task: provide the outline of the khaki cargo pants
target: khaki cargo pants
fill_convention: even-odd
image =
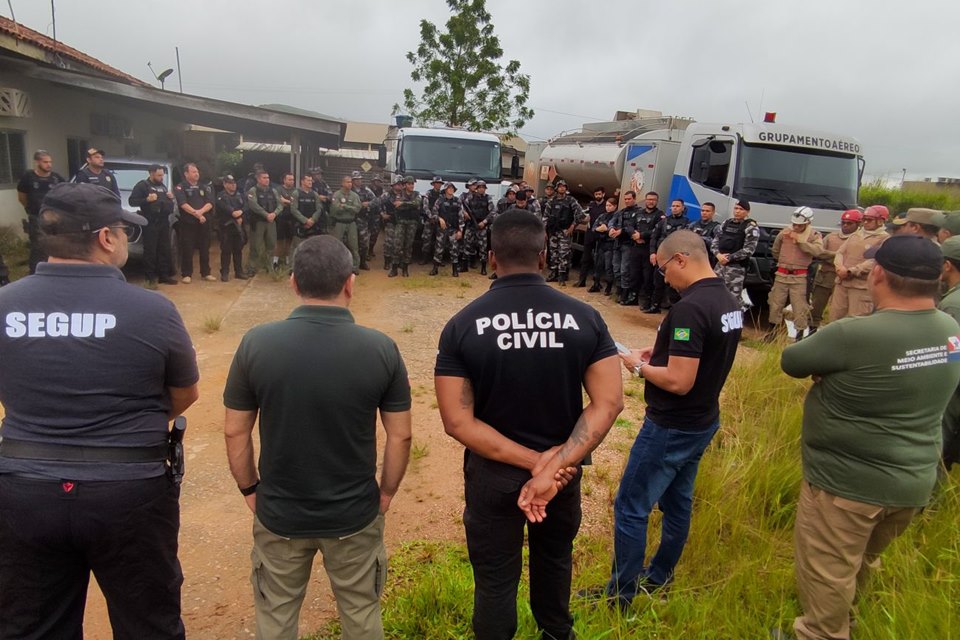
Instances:
[[[809,304],[807,298],[807,280],[806,275],[787,275],[777,273],[768,297],[769,322],[775,325],[782,323],[784,308],[788,301],[791,306],[793,314],[793,321],[797,330],[802,332],[809,327]]]
[[[834,289],[830,307],[830,321],[832,322],[848,316],[863,316],[871,314],[875,308],[868,289],[848,286],[842,282],[838,282]]]
[[[795,527],[795,556],[798,593],[803,615],[795,620],[794,629],[799,640],[848,640],[850,636],[850,614],[857,595],[864,588],[871,571],[879,569],[881,552],[905,530],[919,508],[890,508],[845,499],[811,485],[804,480],[801,489]]]
[[[356,533],[338,538],[285,538],[268,531],[256,517],[253,524],[254,544],[251,556],[253,569],[251,577],[256,615],[256,639],[261,640],[295,640],[300,637],[298,630],[299,616],[315,555],[319,551],[336,600],[344,640],[383,640],[384,634],[381,617],[380,599],[386,578],[387,562],[383,541],[384,517],[379,514],[374,521]]]

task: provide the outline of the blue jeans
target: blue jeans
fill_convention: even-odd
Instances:
[[[631,450],[614,505],[614,557],[611,578],[607,586],[608,595],[617,596],[627,605],[637,594],[639,580],[654,588],[668,583],[679,560],[689,532],[694,484],[700,459],[720,425],[716,423],[701,431],[686,431],[662,427],[646,418]],[[663,514],[661,544],[648,567],[644,567],[648,519],[655,503]]]

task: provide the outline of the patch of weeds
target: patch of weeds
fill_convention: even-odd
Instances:
[[[221,329],[223,318],[216,316],[209,316],[204,319],[203,324],[203,328],[205,332],[209,333],[213,333],[218,331]]]

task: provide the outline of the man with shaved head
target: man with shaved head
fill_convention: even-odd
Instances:
[[[704,240],[691,230],[678,230],[662,241],[655,255],[657,268],[667,284],[680,293],[681,299],[672,306],[658,330],[654,346],[621,354],[626,369],[645,380],[646,417],[632,448],[615,502],[613,574],[606,586],[582,594],[608,598],[608,602],[626,610],[636,595],[664,588],[669,584],[686,542],[691,520],[693,489],[700,459],[719,427],[719,395],[734,361],[742,327],[741,304],[711,268]],[[662,536],[658,551],[649,561],[646,556],[648,518],[656,503],[663,515]]]

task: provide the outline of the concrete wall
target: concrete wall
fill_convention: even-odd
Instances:
[[[186,128],[185,123],[144,111],[112,99],[107,95],[92,93],[55,84],[33,80],[0,68],[0,87],[17,89],[29,93],[32,110],[31,117],[0,117],[0,129],[25,131],[26,169],[33,167],[32,154],[35,149],[46,149],[52,154],[55,171],[68,178],[68,140],[73,138],[86,140],[88,145],[103,149],[109,157],[120,158],[132,151],[139,157],[154,159],[175,159],[180,157],[180,132]],[[132,139],[127,139],[92,135],[90,118],[93,113],[107,114],[128,119],[132,124]],[[25,214],[17,199],[15,185],[0,186],[0,226],[12,226],[18,229]]]

